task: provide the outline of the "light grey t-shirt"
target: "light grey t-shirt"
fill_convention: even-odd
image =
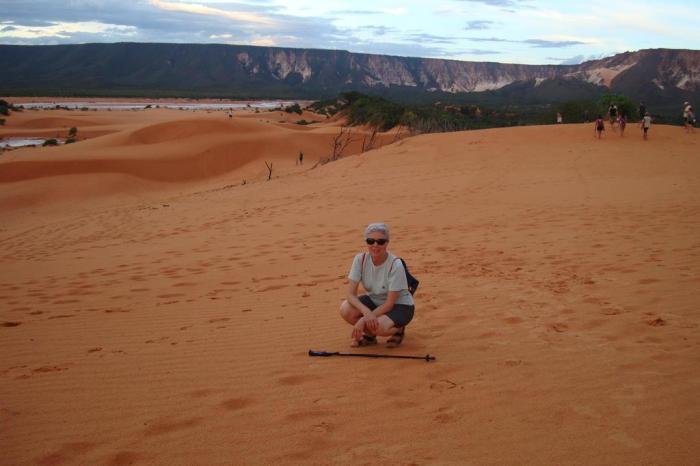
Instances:
[[[348,278],[353,281],[360,282],[373,302],[379,306],[386,302],[388,291],[400,291],[399,295],[395,304],[414,305],[414,301],[408,289],[405,270],[400,259],[390,253],[386,261],[382,264],[378,266],[374,265],[370,254],[366,253],[361,253],[356,255],[353,261]],[[364,255],[364,265],[362,264],[363,260]]]

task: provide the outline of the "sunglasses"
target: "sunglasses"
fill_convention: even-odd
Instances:
[[[374,245],[376,241],[376,243],[381,246],[386,245],[384,244],[388,243],[388,239],[383,238],[379,239],[368,238],[367,237],[366,242],[368,245]]]

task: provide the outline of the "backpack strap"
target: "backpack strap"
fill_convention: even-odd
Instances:
[[[403,264],[403,260],[401,258],[397,257],[395,257],[390,266],[389,270],[389,274],[390,274],[396,261],[397,260],[401,260]]]
[[[362,255],[361,264],[360,277],[360,281],[362,281],[362,277],[364,265],[367,253],[363,253]]]

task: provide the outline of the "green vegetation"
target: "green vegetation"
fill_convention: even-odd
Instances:
[[[10,111],[22,111],[22,108],[14,106],[14,105],[2,99],[0,99],[0,115],[8,116],[10,115]]]
[[[621,112],[630,118],[635,115],[634,105],[631,100],[624,96],[615,94],[605,94],[598,99],[587,99],[550,104],[543,104],[487,106],[482,104],[441,102],[414,104],[391,101],[383,97],[368,95],[353,91],[341,94],[338,98],[314,102],[308,108],[318,113],[329,115],[340,113],[347,118],[350,125],[367,125],[382,131],[386,131],[398,125],[403,125],[413,133],[429,133],[527,125],[555,124],[557,111],[563,114],[565,123],[580,123],[594,120],[598,114],[605,114],[611,102],[616,103]]]
[[[300,115],[302,114],[302,110],[297,102],[295,104],[288,106],[284,108],[284,111],[288,113],[296,113]]]
[[[316,102],[308,108],[318,111],[322,110],[334,114],[340,112],[346,117],[351,125],[368,125],[384,132],[401,124],[414,133],[444,132],[495,127],[501,127],[543,123],[545,116],[542,110],[535,112],[522,112],[507,108],[496,110],[486,109],[474,104],[459,105],[437,102],[432,104],[414,105],[393,102],[381,97],[367,95],[356,92],[342,93],[338,99]]]
[[[622,95],[610,93],[604,93],[600,100],[600,104],[603,111],[601,114],[607,113],[608,107],[612,104],[616,104],[620,115],[626,115],[628,119],[636,115],[636,108],[634,103],[628,98]]]
[[[320,114],[328,116],[333,116],[344,108],[345,102],[338,98],[320,100],[312,103],[308,108],[313,111]]]
[[[46,139],[42,145],[43,146],[56,146],[58,145],[58,141],[55,139]]]
[[[553,122],[556,121],[556,114],[557,112],[562,114],[564,123],[572,123],[593,121],[599,113],[604,114],[607,110],[607,106],[605,112],[601,112],[600,105],[594,101],[588,100],[579,100],[577,101],[571,101],[562,103],[553,108],[549,113],[549,122]]]

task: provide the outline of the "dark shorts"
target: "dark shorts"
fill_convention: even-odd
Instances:
[[[412,305],[396,304],[388,313],[384,314],[391,319],[396,327],[404,327],[413,319],[415,306]],[[378,307],[371,299],[368,295],[363,295],[357,298],[372,311]]]

